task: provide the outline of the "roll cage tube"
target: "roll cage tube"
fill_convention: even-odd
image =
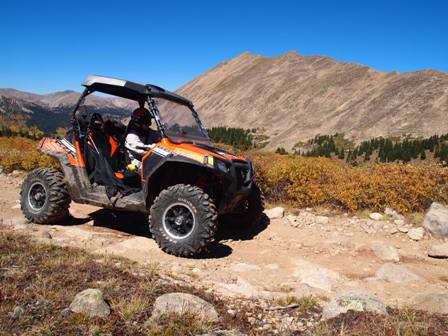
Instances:
[[[160,116],[159,112],[156,106],[155,102],[153,98],[149,96],[147,96],[147,102],[149,109],[150,112],[156,123],[159,130],[162,134],[163,137],[167,137],[165,127],[162,122]]]

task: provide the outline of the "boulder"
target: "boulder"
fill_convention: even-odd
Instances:
[[[110,313],[110,308],[108,304],[104,300],[102,291],[99,289],[93,289],[89,288],[76,294],[75,298],[70,305],[69,308],[72,312],[78,313],[82,313],[90,317],[107,317]]]
[[[376,256],[380,259],[384,261],[391,261],[398,262],[400,259],[399,253],[397,249],[395,247],[386,245],[380,242],[373,242],[372,247],[371,245],[372,250]]]
[[[428,232],[437,237],[448,237],[448,207],[445,206],[439,203],[434,202],[424,217],[423,226]]]
[[[426,294],[423,294],[416,297],[413,304],[414,308],[420,310],[428,311],[432,313],[448,314],[448,293],[430,293]]]
[[[445,244],[432,245],[429,250],[427,254],[431,257],[438,258],[448,258],[448,243],[443,243]]]
[[[385,263],[376,273],[376,277],[383,280],[390,282],[397,283],[412,281],[416,281],[420,280],[420,277],[402,266],[391,263]]]
[[[413,228],[408,231],[407,234],[409,238],[415,241],[417,241],[421,240],[424,236],[424,230],[421,226],[420,228]]]
[[[370,312],[380,314],[387,315],[386,307],[380,300],[373,296],[367,294],[361,293],[348,293],[337,297],[332,300],[323,307],[322,319],[327,320],[335,317],[340,314],[345,313],[349,310],[364,312]]]
[[[373,220],[378,221],[383,219],[383,215],[379,213],[375,212],[374,213],[370,213],[369,216],[369,218]]]
[[[264,212],[269,219],[276,219],[283,218],[284,216],[284,208],[280,207],[276,207],[274,208],[268,209],[264,211]]]
[[[180,314],[187,313],[191,313],[196,315],[204,321],[213,322],[218,321],[218,314],[213,306],[213,305],[198,297],[197,296],[185,293],[168,293],[160,296],[156,299],[151,317],[151,321],[155,321],[163,315],[167,313],[176,313]]]

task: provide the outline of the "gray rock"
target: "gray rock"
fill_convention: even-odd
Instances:
[[[213,330],[208,332],[208,333],[197,335],[198,336],[246,336],[248,335],[240,332],[240,331],[233,329],[231,330]]]
[[[448,237],[448,208],[441,204],[434,202],[426,214],[423,222],[423,226],[428,232],[437,237]]]
[[[19,306],[15,307],[14,311],[7,314],[13,319],[17,319],[22,315],[23,315],[25,311],[23,307]]]
[[[70,315],[71,313],[71,312],[70,308],[64,308],[66,309],[62,309],[60,312],[60,315],[64,317]]]
[[[409,238],[415,241],[417,241],[421,240],[424,236],[424,230],[421,226],[420,228],[413,228],[409,230],[407,234]]]
[[[347,293],[335,298],[325,305],[324,304],[322,315],[322,319],[326,320],[337,316],[350,310],[365,312],[370,312],[387,315],[386,307],[380,300],[373,296],[367,294],[359,293]]]
[[[102,291],[99,289],[92,289],[90,288],[78,293],[68,308],[73,312],[78,313],[82,313],[90,317],[107,317],[110,313],[110,309],[109,305],[105,302]]]
[[[383,215],[379,213],[375,212],[370,214],[369,213],[369,218],[373,220],[378,221],[383,219]]]
[[[448,258],[448,243],[443,243],[445,244],[432,245],[429,250],[427,254],[431,257],[438,258]]]
[[[218,314],[213,306],[213,305],[198,297],[187,293],[168,293],[160,296],[156,299],[151,317],[151,321],[155,321],[166,313],[176,313],[180,314],[185,313],[193,313],[205,321],[212,322],[218,321]]]
[[[403,266],[397,265],[390,263],[385,263],[376,273],[376,277],[389,282],[398,283],[410,281],[416,281],[420,280],[420,277],[410,271]]]
[[[398,262],[400,259],[399,253],[397,249],[395,247],[386,245],[380,242],[373,242],[372,246],[372,250],[377,257],[384,261],[393,261]]]
[[[390,208],[387,207],[384,212],[387,215],[394,218],[396,220],[403,220],[404,218],[404,216],[400,214],[396,211],[394,209]]]
[[[283,218],[284,216],[284,208],[280,207],[276,207],[274,208],[268,209],[264,211],[264,212],[269,219],[276,219]]]
[[[404,225],[405,223],[406,222],[402,219],[396,219],[392,222],[394,222],[394,224],[399,225]]]
[[[425,294],[417,296],[415,300],[413,305],[415,309],[428,311],[434,313],[444,314],[448,314],[448,293],[428,293],[430,294]]]
[[[298,277],[299,282],[302,284],[307,285],[313,288],[320,289],[326,291],[331,291],[332,287],[332,282],[341,280],[340,274],[332,270],[323,267],[319,265],[299,258],[296,262],[297,268],[293,275]]]
[[[398,231],[402,233],[406,233],[409,232],[409,227],[403,224],[402,225],[398,225],[397,227]]]

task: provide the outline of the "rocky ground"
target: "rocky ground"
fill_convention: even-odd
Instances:
[[[126,257],[143,265],[157,263],[167,277],[174,281],[185,282],[203,287],[218,296],[230,299],[229,314],[236,313],[239,305],[255,304],[268,313],[260,315],[249,313],[247,321],[261,330],[275,330],[274,325],[290,323],[298,330],[311,325],[321,318],[330,318],[345,310],[368,310],[380,313],[385,311],[385,306],[400,308],[409,306],[438,313],[448,314],[448,240],[434,237],[421,227],[423,217],[406,218],[389,209],[386,214],[365,214],[357,216],[331,213],[325,210],[305,209],[271,209],[266,214],[271,218],[263,226],[251,231],[221,229],[218,242],[205,253],[194,259],[177,258],[163,253],[150,237],[145,216],[121,213],[117,214],[91,206],[72,204],[70,210],[72,218],[62,225],[36,225],[27,223],[21,215],[18,198],[22,176],[18,173],[6,175],[0,173],[0,222],[4,229],[27,233],[40,240],[52,242],[58,245],[82,248],[90,252]],[[323,312],[317,312],[304,319],[299,319],[284,313],[284,305],[293,304],[303,297],[317,298],[323,307]]]

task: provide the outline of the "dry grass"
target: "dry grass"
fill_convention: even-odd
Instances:
[[[255,164],[257,173],[257,180],[269,202],[285,202],[293,206],[304,207],[324,207],[346,211],[354,212],[365,209],[383,212],[386,207],[390,207],[401,213],[420,212],[428,208],[433,201],[448,203],[448,168],[435,165],[417,166],[401,164],[382,164],[360,167],[353,167],[342,162],[325,158],[310,158],[268,154],[252,155]]]
[[[448,316],[438,316],[407,309],[401,310],[389,310],[389,315],[385,316],[351,311],[318,325],[307,334],[315,336],[363,336],[367,335],[372,336],[415,336],[419,335],[436,336],[444,336],[448,335]]]
[[[174,285],[160,278],[157,267],[143,266],[122,258],[97,256],[89,254],[82,250],[58,247],[51,244],[36,243],[31,241],[27,237],[0,230],[0,335],[32,335],[41,334],[86,335],[90,334],[95,335],[111,334],[116,335],[187,335],[200,333],[217,326],[197,322],[196,318],[187,314],[183,316],[166,316],[158,322],[156,327],[145,324],[151,314],[153,302],[159,295],[170,292],[188,292],[199,296],[213,304],[222,318],[222,324],[231,327],[245,323],[227,315],[224,303],[213,296],[199,289]],[[63,315],[63,310],[68,307],[76,293],[87,288],[99,288],[103,290],[105,298],[111,306],[111,315],[105,319],[87,317],[80,314]],[[16,321],[7,315],[18,306],[23,307],[25,312]]]
[[[14,170],[24,170],[28,171],[40,167],[57,167],[58,165],[55,160],[37,151],[36,147],[38,142],[36,141],[20,137],[0,137],[0,165],[6,172],[10,172]]]
[[[194,335],[203,333],[213,328],[238,329],[249,335],[272,335],[272,330],[261,330],[247,322],[247,313],[256,316],[267,313],[257,306],[245,304],[232,309],[236,310],[236,315],[229,315],[227,311],[229,306],[209,293],[197,288],[174,285],[167,280],[160,278],[160,268],[151,266],[142,266],[123,258],[94,255],[76,249],[59,247],[49,244],[32,242],[27,237],[0,230],[0,335],[165,335]],[[448,335],[448,316],[440,316],[406,310],[391,310],[387,317],[370,314],[349,312],[332,320],[321,323],[303,334],[328,336],[337,335],[355,336],[360,335]],[[167,292],[186,292],[198,295],[215,306],[221,318],[219,324],[209,324],[190,314],[167,314],[156,322],[148,322],[155,298]],[[107,318],[89,318],[81,314],[63,314],[63,310],[68,307],[75,294],[85,288],[101,288],[111,307],[111,315]],[[325,299],[312,296],[302,297],[287,296],[272,304],[284,306],[293,303],[298,303],[300,307],[285,311],[290,316],[306,321],[320,314],[320,305]],[[24,313],[16,320],[7,315],[18,306],[24,307]],[[297,330],[291,330],[291,335],[301,335]]]

